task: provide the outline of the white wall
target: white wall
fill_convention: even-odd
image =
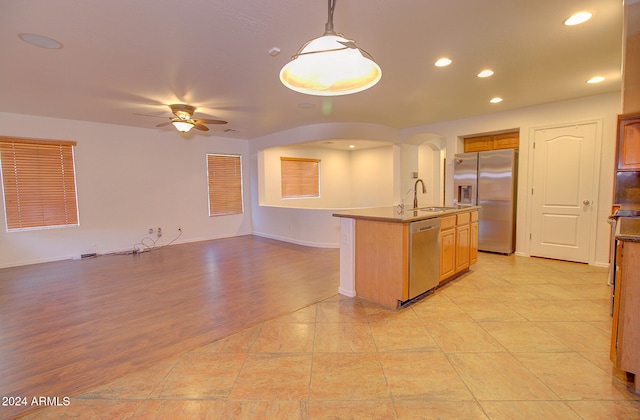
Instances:
[[[338,247],[339,221],[331,215],[340,210],[362,207],[371,207],[392,205],[394,197],[394,146],[388,146],[359,150],[343,150],[305,146],[284,146],[258,151],[256,156],[257,166],[258,200],[259,205],[254,211],[253,229],[255,234],[276,239],[285,240],[305,245],[324,247]],[[281,156],[320,159],[320,198],[282,199],[281,194],[280,160]]]
[[[620,92],[565,101],[451,121],[441,122],[403,130],[379,129],[369,126],[369,130],[357,131],[362,125],[354,124],[352,128],[344,123],[302,127],[289,131],[251,140],[252,156],[261,148],[295,144],[295,138],[305,141],[342,138],[344,132],[350,130],[359,138],[392,141],[400,146],[393,146],[393,174],[394,195],[392,202],[396,205],[407,188],[407,173],[417,170],[422,178],[425,165],[420,164],[420,155],[424,161],[446,157],[446,166],[439,171],[446,173],[444,184],[445,188],[446,204],[452,204],[453,178],[452,155],[462,151],[462,137],[474,134],[493,132],[516,128],[520,129],[520,170],[516,252],[520,255],[528,255],[528,230],[526,213],[529,203],[527,194],[530,169],[528,163],[531,148],[530,131],[534,128],[567,123],[598,120],[601,127],[602,147],[600,153],[600,194],[596,205],[597,219],[594,246],[590,263],[604,266],[608,264],[609,226],[606,220],[610,212],[613,180],[613,163],[615,150],[616,116],[621,111]],[[313,211],[290,209],[261,208],[256,206],[253,210],[254,231],[285,240],[293,237],[294,242],[310,244],[317,242],[327,246],[339,246],[339,226],[331,211]],[[442,143],[440,157],[436,151],[430,157],[420,152],[426,139],[436,139]],[[295,220],[299,228],[292,235],[288,220]],[[435,196],[419,198],[420,203],[431,204],[426,201],[438,201]],[[313,234],[320,233],[318,237],[306,236],[312,233],[308,226],[313,226]],[[257,201],[257,188],[252,193]],[[412,195],[406,203],[412,200]]]
[[[191,135],[185,138],[174,130],[163,131],[4,113],[0,113],[0,135],[31,138],[76,140],[75,157],[80,227],[14,232],[7,232],[4,216],[0,221],[0,267],[4,267],[76,257],[84,253],[106,253],[131,249],[147,235],[148,228],[162,227],[163,236],[157,245],[166,244],[178,236],[177,228],[181,227],[183,234],[175,243],[251,234],[251,207],[249,189],[245,188],[245,213],[241,215],[209,217],[206,166],[206,153],[239,154],[243,156],[243,179],[247,186],[251,167],[247,140],[230,140],[218,137]],[[0,195],[0,207],[4,209],[3,197]]]
[[[517,253],[527,255],[526,224],[528,163],[531,144],[529,137],[531,129],[550,125],[593,120],[601,120],[602,146],[600,157],[600,196],[596,206],[598,219],[593,263],[606,265],[608,261],[609,225],[605,222],[610,210],[613,182],[616,118],[621,109],[619,93],[603,95],[400,130],[373,124],[341,123],[306,126],[251,140],[228,139],[197,135],[187,139],[173,131],[163,131],[0,113],[0,135],[9,136],[77,140],[76,155],[80,227],[36,231],[7,233],[4,218],[0,221],[0,267],[68,258],[91,252],[101,253],[129,249],[146,235],[149,227],[163,227],[165,242],[172,240],[179,225],[184,233],[179,242],[193,241],[254,233],[308,245],[339,246],[339,221],[333,216],[334,209],[318,210],[259,206],[258,152],[267,148],[325,139],[367,139],[389,141],[399,146],[392,146],[392,180],[384,175],[364,184],[359,200],[374,199],[373,185],[392,183],[392,203],[397,203],[403,192],[404,141],[419,146],[414,139],[435,137],[446,140],[446,196],[450,203],[452,187],[452,156],[461,149],[461,136],[519,127],[521,140],[517,243]],[[245,213],[241,216],[208,217],[205,160],[205,153],[242,154],[245,192]],[[358,167],[370,166],[364,154],[356,158]],[[385,191],[378,199],[386,203],[388,199]],[[369,156],[373,161],[387,158]],[[418,161],[414,168],[423,171]]]
[[[350,156],[348,151],[318,148],[277,147],[267,149],[261,152],[262,165],[258,167],[261,180],[261,189],[259,199],[260,205],[302,208],[338,208],[351,201]],[[320,160],[320,196],[315,198],[282,199],[281,183],[281,157],[293,157],[315,159]]]
[[[351,158],[350,177],[352,181],[352,190],[350,207],[373,207],[393,205],[394,201],[394,150],[392,145],[386,147],[382,147],[351,152]]]

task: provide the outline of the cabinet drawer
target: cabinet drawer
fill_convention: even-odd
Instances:
[[[461,213],[456,215],[457,219],[457,225],[462,225],[470,223],[470,212],[465,212],[467,213]]]
[[[441,230],[452,228],[456,225],[456,217],[457,216],[453,215],[452,216],[448,216],[444,217],[441,218]]]
[[[475,211],[471,212],[471,222],[475,222],[478,221],[478,211]]]

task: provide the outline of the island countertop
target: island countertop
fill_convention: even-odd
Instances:
[[[620,217],[617,224],[616,239],[618,240],[630,242],[640,242],[640,218],[634,217]]]
[[[435,206],[427,206],[400,211],[398,206],[386,206],[382,207],[377,207],[357,209],[332,214],[336,217],[392,222],[405,223],[450,215],[479,209],[479,206],[451,206],[447,207]]]

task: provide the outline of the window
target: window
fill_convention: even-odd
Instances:
[[[49,140],[38,140],[4,137],[0,137],[0,157],[7,231],[40,228],[74,226],[79,224],[78,217],[73,148],[77,142]]]
[[[319,166],[320,160],[315,159],[301,158],[281,157],[281,172],[282,198],[292,198],[319,197]]]
[[[237,214],[243,213],[242,186],[242,173],[241,156],[235,155],[231,155],[207,154],[208,178],[209,202],[209,216],[215,216]]]

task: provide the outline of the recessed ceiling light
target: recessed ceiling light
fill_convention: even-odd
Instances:
[[[269,49],[268,54],[273,57],[275,57],[279,55],[281,51],[280,48],[276,47],[271,47],[273,48]]]
[[[605,80],[605,78],[601,76],[595,76],[588,80],[587,79],[587,83],[592,84],[599,83]]]
[[[51,38],[41,35],[29,33],[21,33],[17,35],[20,39],[29,44],[35,46],[48,49],[60,49],[64,46],[60,42]]]
[[[503,101],[503,99],[499,97],[495,97],[490,100],[490,103],[499,103]]]
[[[494,73],[492,70],[486,69],[477,74],[477,77],[482,78],[484,78],[492,76]]]
[[[354,149],[355,147],[356,146],[352,144],[348,146],[350,149]]]
[[[435,66],[440,67],[444,67],[450,65],[452,62],[452,60],[448,58],[444,57],[439,59],[435,62]]]
[[[572,26],[580,24],[585,22],[589,20],[592,16],[592,14],[588,12],[584,11],[575,14],[571,16],[564,21],[564,25],[568,26]]]

